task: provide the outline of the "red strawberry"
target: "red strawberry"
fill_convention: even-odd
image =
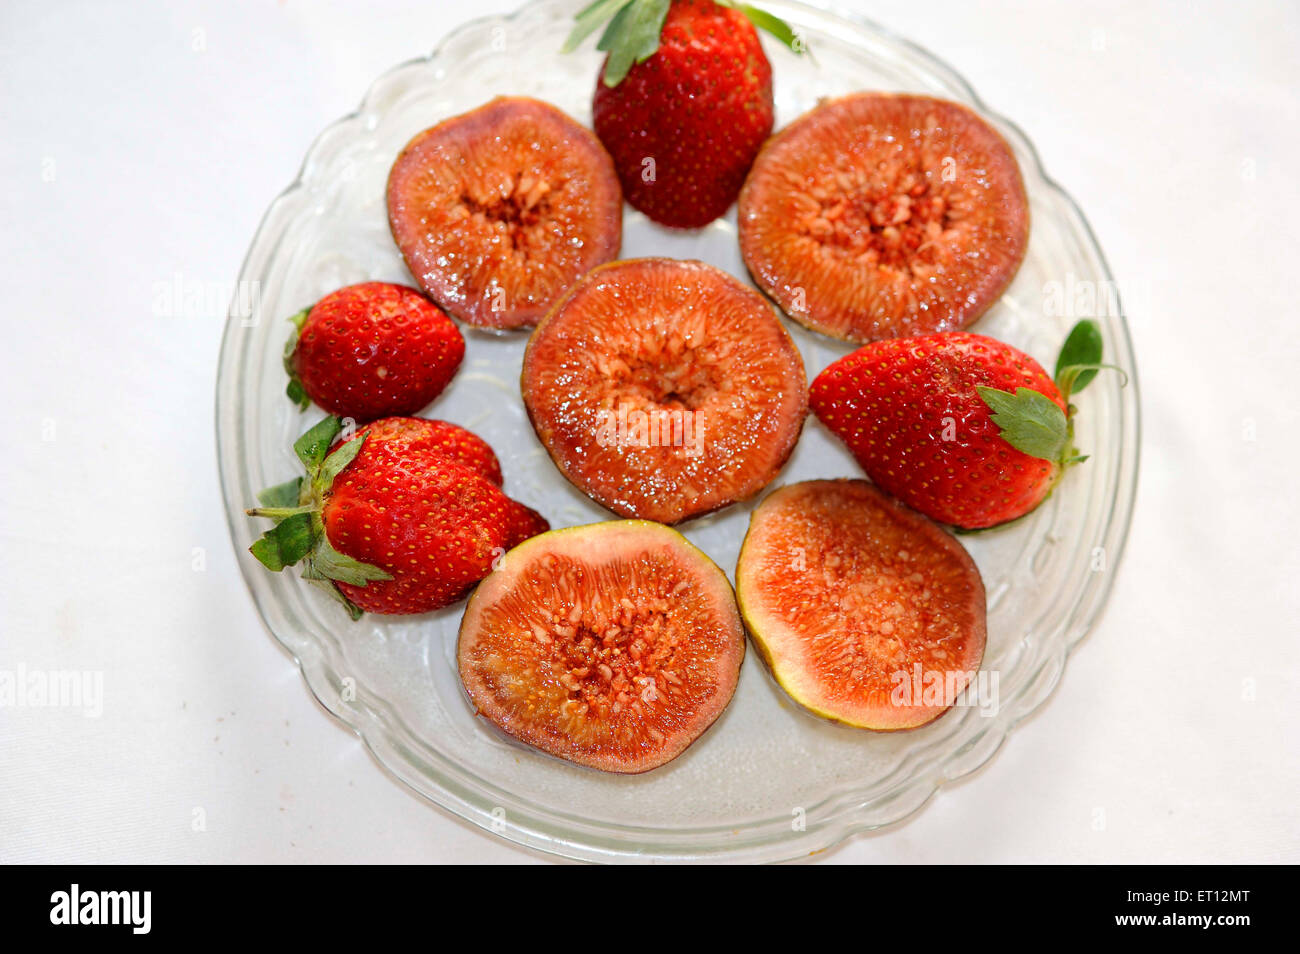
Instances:
[[[827,367],[811,384],[810,407],[828,428],[843,440],[872,481],[918,511],[938,521],[969,529],[993,526],[1026,514],[1045,498],[1066,466],[1083,460],[1073,446],[1071,391],[1079,392],[1100,367],[1101,341],[1096,322],[1084,321],[1074,328],[1058,360],[1055,383],[1034,359],[1008,345],[978,334],[954,333],[879,341],[861,348]]]
[[[290,378],[287,395],[304,410],[312,400],[329,413],[363,422],[386,416],[410,414],[426,406],[443,391],[458,369],[464,354],[464,339],[448,317],[413,288],[388,283],[370,282],[341,288],[292,318],[296,327],[286,347],[285,366]]]
[[[499,461],[492,449],[482,438],[464,428],[449,422],[412,417],[389,417],[372,422],[344,440],[362,437],[367,438],[367,452],[374,452],[381,443],[388,452],[401,456],[413,454],[434,453],[461,464],[497,486],[501,487],[503,480]]]
[[[427,612],[453,603],[491,570],[494,560],[507,550],[518,533],[518,507],[493,484],[466,467],[435,452],[395,453],[380,440],[371,452],[368,439],[350,440],[329,451],[343,425],[332,416],[311,429],[294,446],[309,475],[266,490],[258,496],[263,506],[247,512],[278,521],[250,548],[255,557],[275,572],[304,560],[304,578],[321,586],[343,602],[355,619],[364,610],[387,614]]]
[[[445,421],[398,417],[382,419],[371,423],[344,440],[363,438],[367,441],[363,453],[365,457],[380,453],[404,456],[430,454],[451,460],[499,487],[503,483],[498,459],[488,444],[470,431]],[[509,549],[529,538],[550,529],[549,523],[539,512],[507,497],[507,539],[503,547]]]
[[[404,459],[385,455],[363,468],[346,468],[335,481],[321,512],[326,535],[335,549],[358,561],[379,567],[392,578],[355,584],[338,579],[338,588],[361,610],[386,614],[422,613],[453,604],[493,568],[493,560],[510,547],[513,504],[498,488],[463,466],[441,457],[413,456]]]
[[[724,213],[737,197],[748,170],[773,124],[772,71],[753,25],[763,26],[796,49],[801,48],[788,24],[749,6],[698,0],[598,0],[580,13],[565,50],[571,50],[606,19],[612,17],[597,46],[609,54],[594,93],[594,130],[612,156],[627,200],[657,223],[682,228],[702,227]]]
[[[512,499],[510,501],[511,507],[508,512],[507,529],[507,540],[504,546],[508,550],[528,539],[550,529],[549,522],[538,512]]]
[[[376,454],[385,454],[403,457],[431,454],[458,464],[498,487],[503,483],[498,459],[488,444],[475,434],[450,422],[418,418],[394,417],[375,421],[335,445],[357,438],[367,440],[361,456],[363,461]],[[550,529],[549,523],[538,511],[510,498],[506,498],[506,538],[502,546],[506,551],[527,539]]]

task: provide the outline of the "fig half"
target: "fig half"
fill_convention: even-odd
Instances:
[[[801,356],[771,305],[758,293],[726,273],[701,262],[650,258],[616,262],[597,268],[576,283],[532,334],[524,357],[521,385],[524,402],[541,442],[564,475],[590,497],[621,516],[674,523],[713,511],[756,494],[776,476],[798,440],[807,408],[806,378]]]
[[[961,329],[975,320],[997,300],[1017,272],[1028,246],[1029,205],[1017,160],[1003,137],[972,111],[957,103],[914,95],[859,93],[822,103],[770,139],[756,159],[738,200],[741,253],[755,281],[797,322],[832,337],[859,343]]]
[[[451,314],[472,325],[504,329],[535,324],[575,279],[594,266],[615,258],[621,243],[622,195],[611,159],[594,134],[551,105],[528,98],[502,97],[466,114],[448,119],[416,136],[402,151],[391,170],[387,190],[390,230],[410,270],[425,292]]]
[[[476,710],[510,736],[554,756],[608,772],[634,774],[654,769],[679,755],[719,717],[735,691],[745,650],[744,632],[727,576],[704,554],[671,528],[645,521],[616,521],[547,532],[514,547],[475,591],[463,616],[457,650],[458,668],[463,685]]]
[[[739,558],[736,574],[738,601],[749,632],[775,678],[795,701],[817,715],[856,727],[880,730],[910,729],[934,721],[956,702],[980,666],[986,642],[985,590],[977,567],[957,540],[933,522],[861,480],[816,480],[785,486],[773,492],[755,509]]]

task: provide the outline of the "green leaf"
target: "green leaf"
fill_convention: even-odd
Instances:
[[[798,36],[790,25],[778,16],[745,3],[738,3],[734,6],[757,28],[767,32],[779,40],[793,51],[800,54],[806,52],[807,48],[802,38]]]
[[[310,403],[309,399],[294,366],[293,359],[301,333],[302,328],[311,309],[307,308],[292,316],[287,320],[295,326],[286,343],[283,354],[283,365],[290,379],[286,388],[286,393],[290,400],[302,410],[306,410]]]
[[[371,580],[389,580],[393,577],[381,568],[361,562],[343,554],[333,548],[326,537],[322,534],[312,558],[312,567],[315,572],[326,578],[363,587]]]
[[[315,545],[315,532],[312,513],[301,513],[286,518],[262,535],[250,548],[250,552],[268,569],[278,572],[287,566],[294,565],[311,553]]]
[[[364,613],[353,602],[344,595],[335,582],[315,571],[312,567],[308,566],[303,571],[302,578],[325,592],[334,599],[342,604],[353,621],[359,620]]]
[[[342,422],[336,417],[331,416],[325,418],[302,435],[294,444],[294,450],[310,475],[314,475],[324,460],[329,448],[342,429]]]
[[[277,508],[296,507],[300,502],[302,478],[298,477],[283,483],[264,489],[257,494],[258,501],[266,507]]]
[[[575,18],[575,26],[562,48],[561,53],[569,53],[576,49],[594,30],[634,0],[593,0],[595,1],[578,13]]]
[[[626,76],[633,64],[646,60],[658,50],[661,32],[670,6],[670,0],[633,0],[614,15],[597,45],[597,49],[610,53],[603,80],[608,87],[617,86]]]
[[[325,459],[316,482],[322,491],[329,489],[337,476],[345,467],[353,461],[368,438],[365,433],[361,436],[345,442]]]
[[[1057,463],[1061,461],[1070,440],[1070,430],[1067,417],[1058,405],[1045,395],[1024,387],[1018,388],[1014,394],[998,389],[978,385],[976,391],[993,413],[992,420],[999,426],[1001,437],[1013,447],[1031,456]]]
[[[1058,356],[1054,373],[1054,377],[1058,386],[1068,398],[1069,394],[1081,392],[1095,376],[1103,355],[1103,343],[1099,325],[1094,319],[1083,319],[1076,324],[1067,337]]]
[[[301,411],[305,411],[310,405],[310,400],[300,380],[295,376],[291,378],[286,387],[286,394],[293,404]]]

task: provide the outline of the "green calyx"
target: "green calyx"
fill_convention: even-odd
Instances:
[[[1000,436],[1013,447],[1030,456],[1056,463],[1062,469],[1087,459],[1074,445],[1073,421],[1076,410],[1070,399],[1083,390],[1101,369],[1122,370],[1114,366],[1101,363],[1103,346],[1100,328],[1095,320],[1086,319],[1077,323],[1066,338],[1056,362],[1054,380],[1068,409],[1064,411],[1050,398],[1030,388],[1018,387],[1014,393],[985,386],[976,386],[977,393],[992,412],[991,418],[1000,430]]]
[[[245,511],[248,515],[271,519],[275,525],[250,546],[250,552],[268,569],[278,573],[288,566],[303,563],[302,577],[325,590],[342,604],[354,620],[363,613],[337,586],[338,581],[364,587],[369,581],[391,579],[390,574],[378,567],[360,562],[337,551],[328,541],[322,518],[324,500],[336,478],[361,450],[367,437],[347,441],[331,453],[329,449],[344,427],[338,417],[327,417],[302,435],[294,444],[294,449],[307,474],[263,490],[257,496],[261,506]]]
[[[301,410],[306,410],[310,404],[310,400],[299,377],[293,360],[304,324],[311,310],[310,306],[287,319],[294,327],[286,343],[283,356],[283,364],[289,379],[286,389],[287,396]]]
[[[663,28],[672,0],[595,0],[576,15],[574,27],[561,50],[566,53],[573,51],[602,24],[607,24],[597,44],[597,49],[610,55],[602,79],[608,87],[617,86],[626,76],[634,64],[644,62],[658,50]],[[719,6],[739,11],[757,28],[768,32],[797,53],[803,53],[807,47],[785,20],[749,4],[728,0],[713,0]]]

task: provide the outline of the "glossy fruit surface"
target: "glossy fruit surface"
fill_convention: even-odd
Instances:
[[[878,342],[865,346],[831,364],[815,378],[810,388],[810,406],[819,419],[845,443],[871,481],[913,508],[942,523],[969,529],[990,527],[1022,516],[1043,501],[1066,465],[1075,459],[1065,397],[1037,361],[1014,347],[982,335],[960,332]],[[1019,426],[1011,429],[985,397],[993,389],[1001,394],[993,398],[1026,408]]]
[[[1029,230],[1028,201],[1017,160],[1002,136],[966,106],[943,100],[905,94],[857,93],[816,106],[769,140],[755,161],[739,198],[739,224],[742,255],[757,284],[797,322],[838,339],[862,342],[965,328],[990,307],[1012,280],[1027,250]]]
[[[619,515],[674,523],[718,509],[756,494],[776,475],[797,442],[806,410],[805,376],[801,356],[770,305],[761,296],[726,273],[703,263],[662,259],[619,261],[595,270],[577,283],[534,332],[524,358],[521,385],[525,405],[537,434],[561,472],[582,491]]]
[[[445,314],[414,289],[390,283],[366,282],[337,290],[294,319],[295,330],[286,349],[285,366],[290,375],[289,396],[305,409],[309,399],[328,412],[363,423],[384,416],[412,414],[428,405],[447,387],[464,357],[464,341],[458,329]]]
[[[445,421],[411,417],[390,417],[374,421],[345,439],[366,438],[367,452],[373,454],[382,451],[399,456],[407,456],[429,453],[446,457],[461,464],[498,487],[502,485],[503,479],[499,460],[490,445],[476,434],[458,425]]]
[[[551,105],[523,97],[502,97],[466,114],[448,119],[415,137],[398,156],[388,179],[388,209],[391,231],[409,268],[427,294],[456,317],[472,325],[506,329],[534,324],[574,280],[591,268],[616,257],[622,238],[622,197],[610,158],[594,134]]]
[[[593,127],[613,159],[629,204],[660,224],[682,228],[700,228],[722,215],[735,201],[750,166],[773,125],[772,70],[753,25],[740,10],[721,6],[709,0],[676,0],[669,6],[655,54],[631,67],[624,78],[612,87],[606,80],[609,61],[597,81],[593,102]]]
[[[347,436],[340,419],[331,416],[317,423],[293,444],[307,474],[259,492],[259,506],[245,513],[275,522],[249,550],[271,572],[302,563],[302,577],[340,601],[355,620],[365,611],[383,614],[419,614],[442,608],[459,600],[492,569],[510,547],[549,528],[544,516],[505,495],[491,477],[499,477],[495,455],[472,434],[446,422],[406,418],[384,419]]]

